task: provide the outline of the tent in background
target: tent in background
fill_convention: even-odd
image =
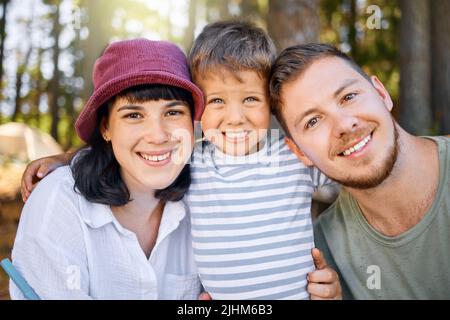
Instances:
[[[32,128],[25,124],[20,123],[11,122],[0,126],[0,157],[6,159],[23,162],[28,162],[43,157],[58,154],[63,152],[61,147],[50,135],[39,130]]]

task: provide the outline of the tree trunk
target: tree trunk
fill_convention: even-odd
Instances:
[[[246,19],[247,19],[256,23],[261,22],[265,23],[267,22],[267,18],[266,14],[262,12],[261,8],[260,8],[258,0],[241,0],[240,4],[240,8],[241,16]]]
[[[7,7],[9,0],[2,0],[1,4],[2,6],[2,16],[0,22],[0,90],[4,89],[3,88],[2,86],[3,82],[3,71],[4,49],[4,45],[6,37],[6,27],[7,11]],[[3,122],[3,117],[1,105],[0,106],[0,124],[4,123]]]
[[[400,82],[400,123],[407,131],[415,135],[429,135],[432,125],[431,94],[431,65],[430,44],[431,46],[430,33],[430,8],[428,0],[401,0],[400,5],[402,16],[400,23],[400,73],[401,77]]]
[[[4,49],[4,45],[6,37],[6,25],[7,11],[7,7],[9,0],[2,0],[2,16],[0,22],[0,73],[0,84],[3,76],[3,69]]]
[[[110,2],[106,0],[85,0],[81,3],[87,10],[88,15],[87,22],[87,26],[90,34],[83,44],[83,71],[84,89],[81,96],[85,102],[93,91],[92,76],[93,67],[96,60],[102,53],[106,47],[111,36],[110,19],[114,11]]]
[[[41,70],[42,62],[42,58],[44,49],[40,48],[38,50],[37,67],[36,65],[37,71],[35,82],[35,94],[32,101],[32,109],[31,107],[32,115],[33,118],[36,122],[36,127],[40,129],[40,112],[39,108],[42,92],[46,92],[47,91],[44,87],[44,81],[43,76]]]
[[[269,33],[272,37],[279,52],[284,49],[292,45],[318,41],[320,29],[319,12],[318,0],[269,0],[268,25],[268,29]]]
[[[356,23],[358,18],[357,5],[357,1],[355,0],[350,0],[349,6],[350,4],[349,23],[349,29],[348,38],[349,44],[351,48],[351,53],[353,57],[357,57],[358,55],[357,31],[356,27]]]
[[[67,141],[64,150],[69,150],[73,145],[73,139],[75,135],[74,125],[76,120],[76,114],[74,106],[75,101],[75,97],[80,97],[81,92],[77,87],[77,90],[70,94],[68,100],[69,100],[66,109],[66,113],[68,118],[69,124],[74,124],[68,126],[66,134]],[[82,48],[81,34],[81,30],[76,30],[75,37],[73,44],[72,51],[73,49],[73,55],[78,56]],[[76,78],[81,77],[83,73],[83,59],[75,59],[73,64],[74,68],[74,73],[73,77]]]
[[[219,0],[218,8],[219,12],[220,19],[225,20],[227,20],[231,18],[228,5],[229,5],[229,0]]]
[[[188,26],[185,32],[184,43],[184,47],[187,53],[189,52],[192,46],[194,40],[195,34],[196,22],[197,0],[190,0],[189,5],[189,19]]]
[[[18,116],[21,112],[22,100],[21,93],[23,81],[23,76],[25,73],[28,67],[29,60],[33,49],[30,44],[29,50],[28,48],[23,62],[18,65],[16,75],[16,79],[15,92],[16,90],[15,99],[15,106],[11,121],[15,122],[16,121]]]
[[[450,134],[450,47],[450,1],[446,0],[431,0],[432,32],[431,31],[432,52],[432,99],[433,107],[436,112],[437,118],[440,123],[440,134]]]
[[[4,50],[4,45],[6,37],[6,25],[7,11],[7,7],[9,0],[2,0],[2,16],[0,22],[0,89],[2,88],[3,70]]]
[[[73,94],[70,94],[66,96],[66,104],[65,108],[66,108],[67,119],[69,122],[74,124],[76,119],[74,107],[74,98]],[[69,126],[67,127],[66,136],[66,142],[64,146],[64,150],[68,150],[72,147],[72,143],[73,137],[75,133],[74,130],[74,126]]]
[[[60,12],[60,5],[58,2],[56,5],[56,12],[54,13],[53,22],[52,38],[54,39],[53,54],[53,65],[54,67],[53,76],[50,82],[49,88],[50,98],[49,102],[51,115],[51,134],[54,139],[59,142],[58,132],[59,114],[58,102],[59,94],[60,73],[59,68],[59,60],[60,52],[59,41],[61,30],[61,26],[59,22]]]
[[[229,0],[204,0],[206,11],[206,19],[207,23],[216,22],[214,21],[221,20],[229,20],[231,17],[228,6],[229,4]]]

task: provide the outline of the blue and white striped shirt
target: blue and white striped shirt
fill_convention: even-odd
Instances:
[[[277,136],[267,139],[263,148],[256,153],[242,157],[235,157],[224,154],[212,144],[204,142],[196,146],[191,166],[192,170],[192,182],[187,198],[191,214],[194,255],[203,285],[213,299],[308,299],[306,274],[314,269],[311,253],[314,243],[311,216],[311,202],[312,194],[317,186],[327,184],[330,180],[316,169],[304,166],[290,150],[284,141],[284,137]]]

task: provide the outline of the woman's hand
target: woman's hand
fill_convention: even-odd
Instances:
[[[35,160],[28,164],[22,176],[21,185],[21,193],[23,201],[25,203],[32,191],[40,180],[44,178],[48,174],[56,169],[61,166],[69,164],[72,154],[67,154],[66,153],[57,155],[43,158]]]
[[[319,249],[315,248],[311,250],[316,269],[316,270],[308,274],[308,285],[307,289],[310,294],[311,300],[338,300],[342,299],[342,292],[340,283],[339,278],[337,272],[328,266],[326,261],[322,253]]]

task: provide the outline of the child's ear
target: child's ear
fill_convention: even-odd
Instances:
[[[285,140],[286,143],[290,149],[298,158],[300,160],[307,166],[313,166],[313,162],[299,149],[295,142],[290,139],[286,137]]]

